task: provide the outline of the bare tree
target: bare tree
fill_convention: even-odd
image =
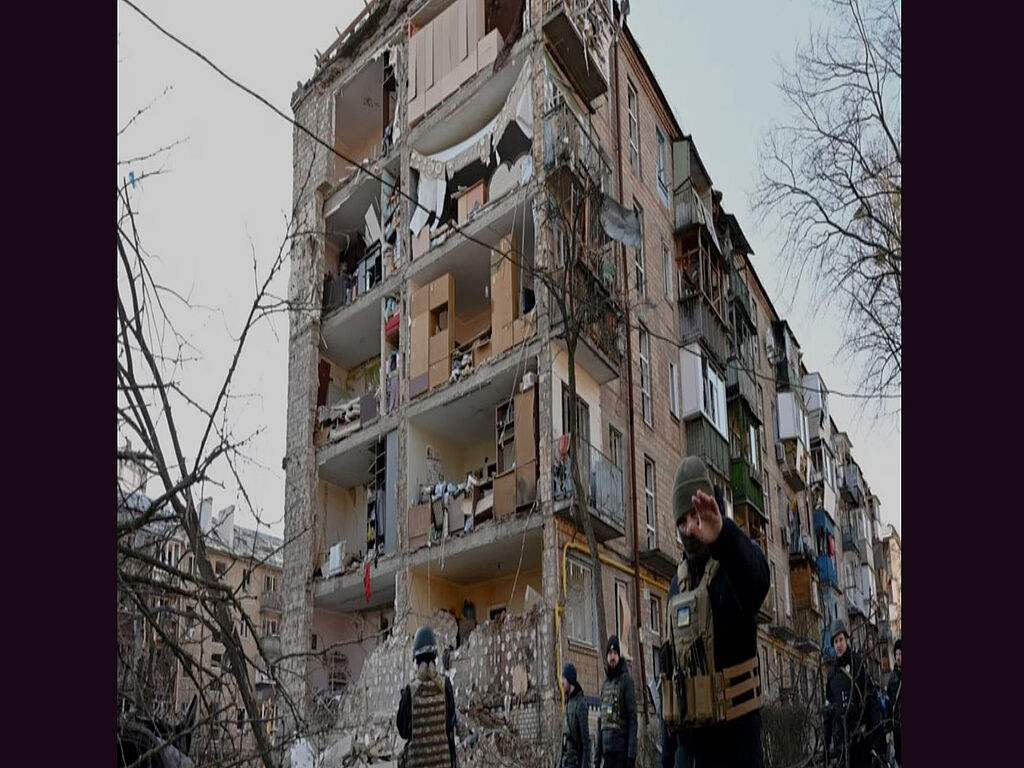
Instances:
[[[901,231],[902,161],[901,84],[901,0],[828,0],[830,28],[811,34],[808,43],[798,49],[793,68],[784,67],[780,88],[792,113],[786,122],[772,126],[761,146],[759,179],[751,201],[763,220],[774,216],[784,236],[783,255],[794,294],[803,278],[809,278],[822,306],[838,299],[845,310],[844,349],[851,359],[862,360],[861,387],[873,396],[881,412],[894,402],[897,414],[901,407],[901,300],[902,266]]]
[[[286,311],[289,305],[270,290],[287,257],[287,245],[297,234],[291,219],[279,250],[265,267],[253,256],[255,295],[246,312],[212,402],[189,393],[186,370],[193,364],[211,365],[175,325],[196,308],[171,287],[160,284],[151,270],[154,260],[142,243],[134,191],[141,180],[158,174],[161,169],[145,170],[167,153],[165,148],[132,161],[139,171],[117,185],[116,303],[118,467],[127,462],[141,468],[143,481],[125,487],[119,474],[117,501],[118,693],[119,719],[120,761],[142,764],[169,745],[191,754],[195,764],[241,765],[258,760],[265,766],[278,766],[289,741],[271,737],[275,708],[268,706],[267,689],[271,689],[274,703],[302,725],[289,739],[312,734],[280,682],[280,654],[273,639],[255,627],[243,604],[242,586],[232,589],[211,562],[212,531],[202,524],[196,497],[206,483],[218,485],[217,476],[231,478],[260,527],[266,526],[247,493],[239,471],[240,462],[253,462],[246,449],[253,436],[235,437],[227,413],[238,368],[254,328],[271,315]],[[195,693],[197,719],[171,727],[171,703],[183,685]],[[133,748],[131,758],[125,757],[124,733],[146,725],[156,735],[149,750]],[[257,567],[280,552],[260,549],[254,536],[251,551],[236,554],[248,567]],[[204,657],[203,633],[223,645],[223,659]],[[198,417],[200,427],[193,434],[181,425]]]

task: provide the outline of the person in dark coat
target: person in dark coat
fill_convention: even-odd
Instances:
[[[587,706],[583,690],[578,681],[575,666],[570,662],[564,665],[562,675],[562,685],[566,695],[565,710],[562,734],[562,752],[558,768],[591,768],[591,749],[589,733]]]
[[[718,570],[708,585],[714,634],[714,658],[719,669],[739,664],[757,656],[757,613],[770,588],[770,570],[763,552],[723,513],[724,503],[711,485],[706,465],[699,457],[689,457],[678,467],[673,490],[673,510],[683,543],[684,553],[692,583],[698,584],[710,559],[718,560]],[[662,722],[662,768],[727,766],[738,768],[764,768],[760,709],[755,709],[733,720],[699,727],[683,727],[675,731]],[[677,573],[670,583],[669,600],[680,591]]]
[[[454,734],[456,722],[456,707],[453,688],[450,679],[436,667],[437,645],[435,636],[430,626],[423,626],[418,630],[414,640],[413,654],[417,669],[413,684],[405,686],[402,691],[397,718],[397,726],[400,736],[407,740],[404,764],[412,768],[455,768],[457,764]],[[444,706],[440,704],[440,690],[442,677]],[[422,714],[414,722],[414,710]],[[447,740],[447,756],[442,745]]]
[[[602,686],[597,730],[595,768],[635,768],[637,749],[637,711],[633,679],[629,674],[626,661],[622,659],[618,637],[614,635],[609,638],[606,648],[606,678]]]
[[[902,661],[901,638],[894,645],[895,666],[888,682],[886,694],[887,702],[887,729],[894,751],[896,765],[902,766],[902,734],[901,721],[902,699]]]
[[[881,706],[875,685],[860,654],[854,651],[845,625],[841,619],[835,619],[831,630],[833,647],[836,654],[826,687],[824,714],[824,734],[833,764],[850,768],[869,768],[883,764],[882,754],[878,754],[878,735],[884,727],[881,714]]]

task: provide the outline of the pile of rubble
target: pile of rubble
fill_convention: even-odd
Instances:
[[[476,626],[456,650],[457,623],[450,613],[440,612],[430,619],[449,675],[455,691],[457,714],[456,744],[459,766],[538,766],[553,764],[552,746],[543,744],[541,724],[541,692],[547,676],[536,649],[544,647],[538,634],[543,631],[537,609],[525,615],[504,615]],[[393,634],[365,662],[358,683],[350,687],[337,701],[337,720],[329,738],[318,747],[308,740],[297,743],[290,752],[289,768],[353,768],[398,766],[406,742],[397,733],[396,716],[401,691],[411,674],[412,637]]]

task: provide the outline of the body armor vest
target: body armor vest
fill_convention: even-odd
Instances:
[[[697,586],[690,583],[686,558],[678,566],[677,579],[680,591],[668,602],[667,615],[673,669],[662,671],[660,686],[662,695],[663,717],[667,725],[695,727],[733,720],[761,706],[761,686],[757,656],[730,667],[718,668],[714,655],[714,626],[710,598],[709,585],[718,568],[718,562],[711,557]],[[738,698],[751,694],[751,698],[737,703]]]
[[[601,725],[602,731],[618,731],[624,728],[622,708],[623,708],[622,696],[618,678],[605,680],[602,687],[600,708],[601,716]]]
[[[450,768],[451,762],[446,729],[446,703],[444,679],[432,665],[425,665],[417,674],[417,678],[411,683],[411,723],[412,733],[408,747],[407,768]]]

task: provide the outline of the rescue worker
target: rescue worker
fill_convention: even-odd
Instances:
[[[771,586],[769,567],[763,552],[722,511],[724,504],[716,498],[707,467],[699,457],[687,457],[681,464],[675,476],[672,499],[674,516],[683,544],[684,554],[668,591],[667,618],[670,639],[661,648],[662,766],[760,768],[764,765],[761,738],[761,687],[757,645],[756,615]],[[724,695],[729,687],[740,691],[729,699]]]
[[[894,644],[895,666],[890,676],[887,687],[887,724],[888,738],[893,748],[896,765],[902,765],[902,755],[901,751],[902,743],[901,713],[902,707],[902,661],[901,638]]]
[[[836,619],[831,626],[832,644],[836,654],[826,687],[824,715],[824,737],[833,764],[849,768],[868,768],[882,763],[882,755],[877,753],[879,729],[884,728],[881,718],[881,709],[874,683],[869,675],[863,658],[853,650],[847,629],[842,619]]]
[[[450,679],[436,668],[437,642],[433,630],[425,624],[417,632],[414,639],[413,656],[416,667],[414,681],[402,690],[397,717],[397,727],[402,738],[407,740],[404,765],[408,768],[455,768],[456,762],[454,732],[456,721],[454,693]]]
[[[595,768],[635,768],[637,749],[637,712],[633,680],[628,671],[627,662],[621,658],[619,638],[613,634],[606,644],[606,678],[602,686],[597,728]]]
[[[570,661],[563,666],[562,679],[562,687],[566,697],[562,734],[562,753],[558,768],[591,768],[591,752],[588,723],[587,707],[583,690],[578,682],[576,668]]]

